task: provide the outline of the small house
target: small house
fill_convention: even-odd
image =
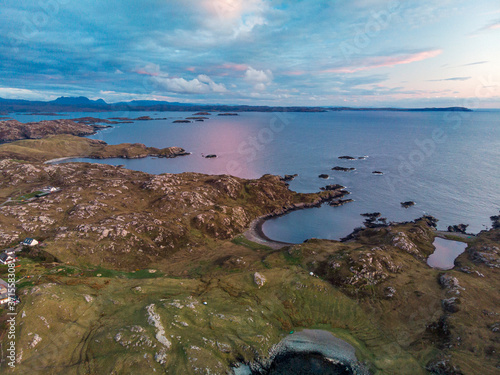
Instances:
[[[0,280],[0,304],[4,304],[8,302],[9,302],[8,287],[8,283],[5,281],[1,279]]]
[[[60,190],[60,188],[51,186],[49,186],[44,188],[43,187],[42,191],[48,193],[52,193],[56,192]]]
[[[8,252],[4,252],[0,254],[0,264],[4,264],[5,265],[16,262],[17,258],[15,255],[7,253]]]
[[[19,297],[15,295],[9,295],[8,287],[8,283],[0,278],[0,305],[11,302],[18,304],[20,301]]]
[[[25,246],[34,246],[40,243],[35,239],[31,238],[26,238],[21,244]]]

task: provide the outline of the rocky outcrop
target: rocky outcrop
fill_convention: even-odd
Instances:
[[[282,177],[281,178],[282,181],[287,182],[292,181],[296,176],[297,178],[298,174],[295,174],[291,175],[285,175]]]
[[[403,208],[408,208],[415,205],[416,203],[413,201],[405,201],[400,203]]]
[[[468,252],[469,258],[474,262],[479,264],[483,264],[490,268],[500,268],[500,247],[496,245],[492,244],[476,244],[468,247],[466,251]]]
[[[325,174],[321,174],[317,177],[324,179],[328,179],[329,177],[329,175]]]
[[[470,225],[466,224],[457,224],[459,225],[448,226],[448,232],[450,232],[461,233],[466,234],[467,227]]]
[[[346,167],[336,166],[331,169],[334,171],[342,171],[346,172],[349,171],[353,171],[357,169],[353,167]]]
[[[375,228],[384,227],[388,226],[387,219],[383,217],[380,217],[382,213],[378,212],[373,212],[375,213],[365,213],[360,215],[366,217],[364,224],[367,228]]]
[[[339,156],[338,159],[345,160],[356,160],[356,158],[351,156],[346,156],[347,155],[343,156]]]
[[[324,187],[320,187],[320,190],[327,191],[334,191],[341,190],[345,189],[345,187],[339,184],[332,184]]]
[[[500,215],[493,215],[495,216],[491,216],[490,219],[492,222],[492,228],[495,229],[500,229]]]
[[[333,207],[337,207],[355,201],[352,199],[340,199],[336,200],[333,200],[329,202],[329,205]]]
[[[261,273],[257,272],[255,272],[253,276],[254,278],[254,282],[260,289],[265,284],[267,280],[266,279]]]

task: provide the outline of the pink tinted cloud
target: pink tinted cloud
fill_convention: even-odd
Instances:
[[[398,65],[407,64],[424,60],[435,57],[442,53],[442,50],[430,50],[411,54],[395,56],[374,57],[362,61],[357,64],[359,66],[350,66],[328,69],[321,71],[323,73],[351,73],[385,67],[392,67]]]
[[[191,72],[195,72],[196,70],[196,68],[194,67],[187,67],[186,70]]]
[[[159,74],[160,73],[147,71],[143,69],[139,69],[134,72],[141,75],[155,76],[158,76]]]
[[[303,75],[307,73],[306,72],[301,70],[297,70],[295,71],[288,71],[283,73],[284,75],[297,76]]]
[[[236,71],[245,71],[248,69],[248,65],[244,64],[225,63],[225,64],[218,66],[218,68],[222,69],[226,69]]]

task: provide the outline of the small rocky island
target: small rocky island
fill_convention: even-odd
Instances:
[[[353,171],[357,169],[353,167],[346,167],[336,166],[331,169],[334,171],[344,171],[342,172]]]
[[[408,208],[414,206],[416,203],[413,201],[405,201],[400,203],[403,208]]]

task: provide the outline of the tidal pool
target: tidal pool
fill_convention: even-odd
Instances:
[[[467,245],[466,243],[450,240],[448,240],[436,237],[433,243],[436,249],[435,249],[434,253],[430,255],[426,263],[431,267],[439,269],[448,270],[454,268],[454,262],[457,257],[464,252]]]

